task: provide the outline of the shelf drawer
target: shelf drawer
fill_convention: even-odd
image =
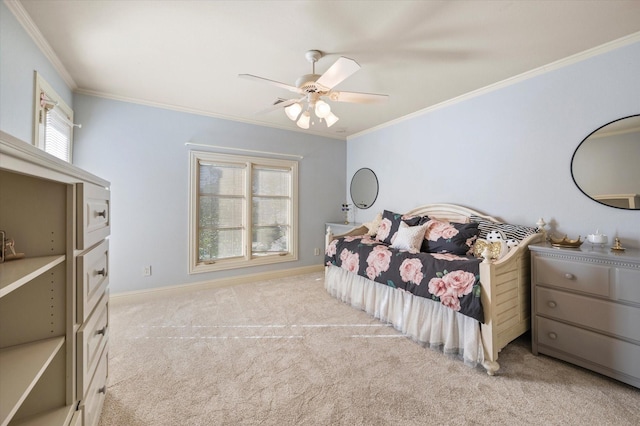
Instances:
[[[536,317],[538,347],[539,353],[545,353],[545,346],[554,351],[559,351],[568,355],[572,362],[593,368],[598,366],[636,378],[640,378],[640,346],[634,344],[551,320],[546,318]]]
[[[640,344],[640,308],[629,306],[576,294],[568,293],[547,288],[536,287],[536,314],[542,315],[576,324],[596,330],[636,341]]]
[[[108,350],[105,349],[100,356],[96,370],[84,399],[82,400],[80,408],[82,409],[83,419],[83,426],[96,426],[99,421],[106,393],[106,386],[108,374]]]
[[[88,248],[107,237],[110,233],[110,190],[96,185],[86,183],[82,183],[78,185],[78,212],[77,249],[84,250]]]
[[[535,280],[537,284],[542,284],[606,297],[610,296],[610,267],[598,265],[594,265],[581,262],[570,262],[546,258],[536,257],[534,264]]]
[[[89,251],[77,257],[78,315],[78,322],[83,323],[88,317],[104,293],[109,283],[109,240],[104,240],[103,242]]]
[[[78,332],[77,346],[78,356],[78,389],[81,395],[85,395],[88,390],[90,380],[96,370],[96,368],[100,361],[100,356],[106,346],[108,339],[108,327],[109,323],[108,306],[108,294],[104,294],[94,311]]]

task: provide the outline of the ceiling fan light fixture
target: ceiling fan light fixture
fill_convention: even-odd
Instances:
[[[295,121],[301,113],[302,109],[301,103],[297,102],[289,106],[284,109],[287,116],[287,117],[293,121]]]
[[[324,118],[324,119],[326,123],[327,127],[330,127],[338,121],[339,119],[336,115],[331,112]]]
[[[309,129],[310,123],[310,114],[308,111],[304,111],[300,116],[299,120],[296,122],[297,126],[303,129]]]
[[[315,115],[319,118],[325,118],[331,114],[331,110],[330,105],[325,102],[321,100],[318,100],[315,105]]]

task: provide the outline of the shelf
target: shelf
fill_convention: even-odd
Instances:
[[[62,407],[22,419],[11,423],[11,426],[46,426],[67,424],[75,411],[75,405],[70,405],[68,406]]]
[[[0,394],[0,426],[6,426],[29,394],[65,341],[65,337],[56,337],[40,341],[5,348],[0,350]]]
[[[51,269],[65,260],[65,255],[56,255],[52,256],[47,256],[21,259],[17,260],[13,260],[0,264],[0,297],[7,295],[12,291],[27,283],[38,276]]]

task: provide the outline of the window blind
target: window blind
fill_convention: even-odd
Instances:
[[[56,107],[51,108],[45,108],[44,133],[44,150],[49,153],[67,162],[71,162],[71,137],[73,124],[65,114]]]

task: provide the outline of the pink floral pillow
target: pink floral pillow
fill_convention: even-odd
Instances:
[[[382,219],[379,225],[376,236],[377,240],[386,244],[392,244],[399,228],[401,222],[405,222],[407,225],[412,226],[418,225],[422,218],[418,216],[406,216],[386,210],[383,210]]]
[[[458,223],[439,220],[430,218],[426,216],[422,218],[421,223],[426,225],[425,237],[422,244],[421,251],[431,253],[448,253],[462,255],[469,253],[472,249],[473,245],[479,234],[478,223]]]

